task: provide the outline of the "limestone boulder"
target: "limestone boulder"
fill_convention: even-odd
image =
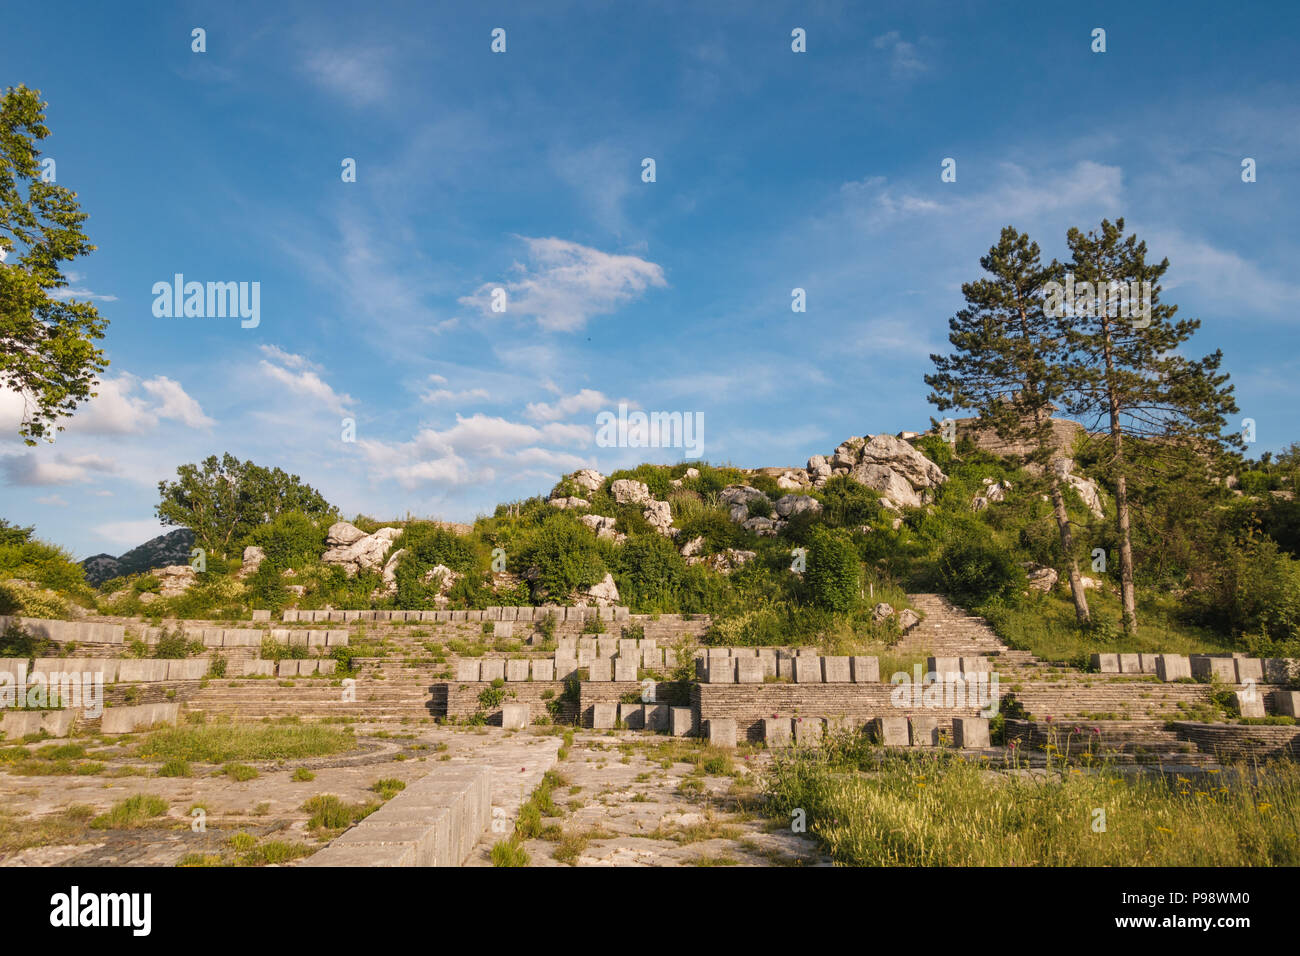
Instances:
[[[618,540],[623,537],[616,530],[617,520],[611,517],[593,514],[579,515],[579,521],[591,528],[598,537]]]
[[[778,516],[786,518],[805,513],[819,514],[823,509],[821,502],[809,495],[793,494],[787,494],[778,499],[775,505],[775,510]]]
[[[656,500],[652,498],[646,504],[643,514],[648,523],[660,534],[666,536],[674,536],[679,529],[674,528],[671,508],[668,502]]]
[[[1025,567],[1030,589],[1043,592],[1050,591],[1056,584],[1059,576],[1057,571],[1053,568],[1031,564]]]
[[[894,615],[895,611],[891,604],[884,602],[880,602],[875,605],[872,614],[872,619],[873,623],[881,623]]]
[[[189,565],[171,565],[151,572],[160,582],[158,592],[163,598],[179,596],[187,592],[196,582],[196,571]]]
[[[236,577],[245,578],[255,574],[266,557],[264,550],[256,546],[248,546],[243,551],[241,567]]]
[[[768,501],[767,495],[762,491],[747,485],[731,485],[723,489],[719,494],[720,501],[728,507],[731,520],[735,522],[744,522],[749,516],[749,505],[755,501]]]
[[[653,500],[652,496],[648,487],[645,483],[630,479],[618,479],[611,484],[611,493],[618,504],[646,504]]]
[[[572,509],[587,508],[591,505],[588,500],[576,497],[560,497],[548,499],[548,504],[559,509]]]
[[[571,476],[574,484],[585,492],[593,493],[599,490],[604,484],[606,477],[594,469],[583,469],[576,472]]]
[[[902,631],[907,632],[921,622],[919,615],[910,608],[905,608],[899,613],[898,618],[899,625]]]
[[[383,569],[385,556],[394,542],[402,534],[401,529],[390,527],[381,528],[369,536],[362,531],[360,538],[351,533],[360,531],[353,526],[341,522],[331,527],[327,541],[332,545],[322,556],[323,563],[341,566],[349,577],[361,572],[376,571]],[[334,529],[341,529],[337,537]],[[346,528],[339,527],[346,524]]]
[[[611,574],[606,572],[602,581],[588,588],[586,594],[599,606],[613,606],[619,604],[620,596],[616,584]]]

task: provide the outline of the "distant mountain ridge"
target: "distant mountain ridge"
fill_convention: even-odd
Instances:
[[[88,582],[96,586],[115,577],[138,573],[171,565],[188,564],[195,539],[193,532],[185,527],[154,538],[116,557],[106,553],[92,555],[81,562]]]

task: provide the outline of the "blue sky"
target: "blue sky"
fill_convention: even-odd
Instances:
[[[14,439],[17,397],[0,391],[0,513],[83,555],[122,551],[156,534],[157,483],[181,464],[223,451],[298,473],[349,514],[469,519],[502,501],[547,491],[562,472],[682,459],[681,449],[602,448],[594,443],[596,414],[618,406],[704,415],[704,458],[747,466],[800,464],[852,435],[925,428],[932,413],[922,380],[983,254],[1007,223],[1032,234],[1048,256],[1065,257],[1065,230],[1121,215],[1170,266],[1163,297],[1204,322],[1191,351],[1223,350],[1243,412],[1257,421],[1256,453],[1300,439],[1300,330],[1295,317],[1300,138],[1297,7],[1272,4],[589,3],[505,4],[45,4],[35,17],[9,7],[0,36],[0,85],[23,83],[43,91],[59,182],[78,192],[97,251],[70,266],[77,297],[98,296],[111,363],[98,392],[54,443],[28,449]],[[152,287],[179,272],[188,280],[260,282],[260,325],[242,329],[238,318],[155,318]],[[508,290],[504,315],[486,305],[494,287]],[[1257,160],[1258,182],[1241,182],[1242,158]],[[792,288],[806,289],[807,313],[791,313]],[[939,181],[944,157],[957,160],[957,182]],[[791,52],[793,28],[807,30],[807,53]],[[642,183],[642,158],[655,158],[657,182]],[[343,158],[357,160],[357,182],[341,181]],[[207,53],[191,52],[193,28],[205,29]],[[506,53],[490,52],[495,27],[506,29]],[[1106,53],[1090,51],[1095,27],[1106,29]],[[342,418],[356,420],[356,442],[342,442]]]

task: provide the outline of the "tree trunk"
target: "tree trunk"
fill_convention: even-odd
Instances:
[[[1077,621],[1081,624],[1088,624],[1090,620],[1090,612],[1075,553],[1070,523],[1059,476],[1049,468],[1051,475],[1051,497],[1060,535],[1062,550],[1067,559],[1071,591],[1075,607]]]
[[[1120,417],[1120,407],[1116,389],[1111,351],[1109,326],[1103,317],[1104,345],[1104,354],[1107,377],[1106,383],[1116,482],[1117,525],[1120,538],[1120,576],[1123,628],[1127,635],[1136,636],[1138,628],[1136,613],[1129,510],[1127,496],[1125,465],[1123,454],[1123,433]]]

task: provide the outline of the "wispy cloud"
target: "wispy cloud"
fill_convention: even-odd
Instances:
[[[484,283],[474,294],[460,298],[461,304],[476,308],[488,317],[501,317],[492,311],[493,288],[504,288],[507,294],[506,315],[512,317],[533,317],[541,329],[552,331],[575,331],[584,327],[592,317],[611,313],[624,304],[642,295],[648,288],[667,286],[662,267],[637,256],[612,254],[563,239],[521,237],[528,247],[530,264],[515,264],[516,278],[500,283]]]

